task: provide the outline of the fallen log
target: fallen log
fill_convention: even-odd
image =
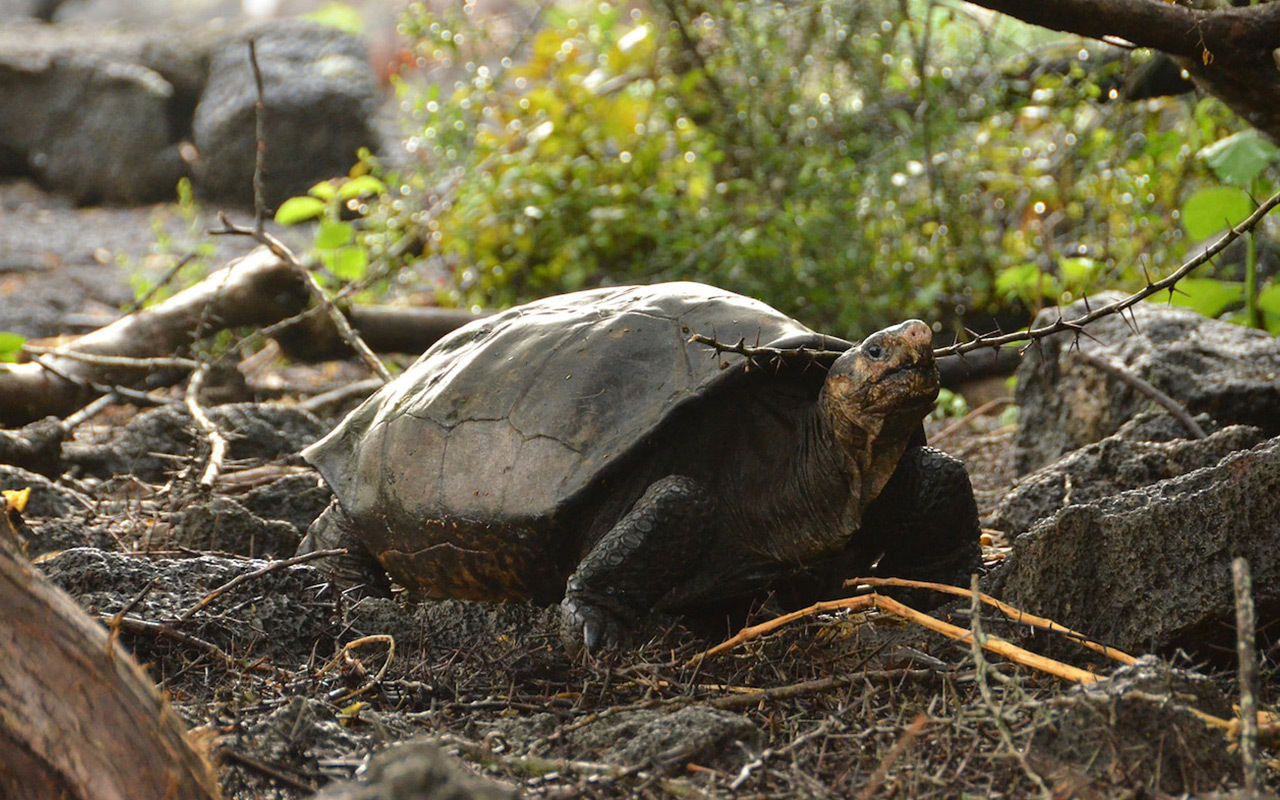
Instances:
[[[191,343],[229,328],[270,326],[297,317],[309,309],[312,300],[297,270],[263,246],[158,304],[138,311],[48,351],[37,353],[30,362],[10,365],[0,364],[0,426],[19,426],[47,416],[65,416],[114,386],[170,385],[182,379],[193,365],[174,357],[190,350]],[[420,353],[447,333],[477,317],[473,313],[453,309],[356,306],[345,311],[358,334],[376,351]],[[287,354],[298,360],[323,360],[349,356],[351,352],[324,313],[304,316],[274,334]]]
[[[21,524],[13,492],[0,495],[0,626],[0,797],[41,800],[124,800],[131,798],[169,798],[173,800],[211,800],[220,794],[209,764],[192,745],[182,722],[131,657],[66,594],[46,581],[19,553],[17,529]]]

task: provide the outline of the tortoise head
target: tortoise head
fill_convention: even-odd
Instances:
[[[838,358],[833,364],[823,387],[820,400],[823,410],[845,447],[861,448],[883,436],[909,438],[926,415],[932,410],[939,391],[939,375],[931,348],[932,334],[928,325],[920,320],[910,320],[873,334]]]

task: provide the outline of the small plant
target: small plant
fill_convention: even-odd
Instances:
[[[1256,130],[1246,130],[1223,138],[1201,149],[1198,155],[1214,172],[1221,184],[1199,189],[1188,197],[1181,210],[1181,222],[1193,240],[1205,240],[1242,221],[1254,210],[1257,197],[1273,193],[1274,185],[1265,178],[1280,156],[1280,150],[1259,135]],[[1247,235],[1243,280],[1228,277],[1186,279],[1178,285],[1180,293],[1172,299],[1173,303],[1190,307],[1206,315],[1216,317],[1243,305],[1243,312],[1232,313],[1231,318],[1251,327],[1265,328],[1274,333],[1280,332],[1280,285],[1272,279],[1259,287],[1258,262],[1258,234],[1256,230]]]
[[[163,299],[172,293],[171,286],[190,285],[207,275],[215,247],[208,239],[204,219],[189,179],[181,178],[176,187],[177,203],[173,208],[186,227],[176,238],[157,215],[152,217],[151,228],[154,240],[151,246],[151,257],[164,262],[181,265],[176,272],[162,273],[164,286],[157,283],[157,273],[143,264],[135,264],[122,254],[119,262],[129,273],[135,301],[147,305]]]
[[[0,363],[11,363],[16,362],[22,348],[26,342],[26,337],[16,333],[0,331]]]
[[[364,171],[366,167],[358,166],[351,177],[321,182],[310,188],[307,195],[290,198],[280,205],[275,215],[275,221],[286,226],[314,220],[318,222],[313,241],[314,253],[329,275],[341,283],[358,282],[367,276],[369,267],[368,252],[358,239],[356,222],[350,219],[368,211],[367,200],[387,192],[386,184]]]

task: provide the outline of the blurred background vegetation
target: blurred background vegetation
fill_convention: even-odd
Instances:
[[[312,198],[281,208],[282,221],[320,216],[317,251],[333,275],[379,293],[391,286],[448,305],[494,308],[557,292],[613,283],[695,279],[759,297],[818,329],[853,337],[909,315],[938,321],[940,330],[1015,324],[1037,309],[1110,288],[1131,289],[1166,273],[1274,188],[1276,151],[1215,100],[1193,92],[1148,98],[1160,57],[1045,31],[957,2],[938,0],[657,0],[626,4],[563,1],[492,16],[469,2],[448,16],[412,4],[400,27],[413,46],[397,91],[413,121],[408,162],[392,170],[367,157],[346,184],[317,187]],[[1272,290],[1270,249],[1264,235],[1187,283],[1173,301],[1274,329],[1280,327],[1280,295]]]

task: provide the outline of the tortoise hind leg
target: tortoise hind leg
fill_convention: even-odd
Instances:
[[[298,555],[340,548],[348,550],[346,555],[333,555],[318,559],[315,563],[329,574],[331,581],[342,590],[354,590],[360,595],[390,597],[390,582],[384,569],[368,550],[360,538],[353,522],[335,499],[309,527],[297,550]]]
[[[652,483],[635,505],[590,549],[569,578],[561,608],[561,638],[571,652],[585,644],[588,651],[619,645],[625,624],[650,611],[661,598],[695,571],[713,526],[715,503],[706,489],[690,478],[673,474]]]
[[[975,500],[967,472],[960,461],[934,448],[921,446],[908,449],[886,487],[863,515],[859,550],[880,556],[874,572],[878,575],[968,586],[969,576],[981,569],[980,528]],[[911,599],[935,605],[945,599],[936,592],[928,592],[929,598],[913,595]]]

